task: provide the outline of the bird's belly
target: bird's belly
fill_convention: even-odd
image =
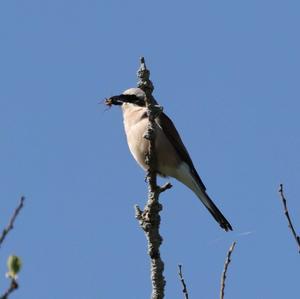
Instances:
[[[127,140],[130,151],[134,158],[143,169],[145,170],[148,168],[145,162],[145,157],[148,150],[149,144],[148,140],[146,140],[143,136],[145,132],[146,128],[146,126],[139,123],[135,125],[131,126],[129,130],[127,128],[126,132]]]
[[[166,137],[162,130],[157,126],[155,128],[155,152],[157,164],[156,171],[163,176],[167,176],[176,177],[176,169],[180,163],[180,160],[174,148]],[[130,128],[125,128],[129,148],[131,153],[140,166],[145,170],[149,169],[145,162],[145,158],[149,148],[149,141],[143,137],[147,129],[148,120],[146,119],[130,126]]]

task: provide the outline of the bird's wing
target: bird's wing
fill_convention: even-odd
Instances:
[[[197,180],[202,190],[205,192],[206,188],[195,168],[188,152],[182,141],[180,136],[175,126],[172,121],[167,115],[162,112],[159,115],[156,119],[157,124],[161,127],[164,133],[173,146],[180,158],[189,165],[192,173]]]

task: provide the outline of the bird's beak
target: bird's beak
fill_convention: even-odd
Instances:
[[[119,96],[114,96],[107,99],[105,99],[104,103],[109,106],[116,105],[122,105],[124,102],[123,98],[122,100],[122,95],[117,95]]]

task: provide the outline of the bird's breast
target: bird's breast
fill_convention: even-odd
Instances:
[[[146,108],[128,106],[123,108],[124,126],[128,144],[130,150],[133,156],[140,166],[145,170],[148,168],[145,162],[145,157],[149,147],[149,141],[143,137],[146,132],[148,125],[148,119],[146,114],[145,116]],[[174,177],[176,170],[180,163],[180,159],[178,155],[173,146],[164,133],[162,129],[159,125],[155,124],[155,152],[157,164],[157,171],[164,176],[169,176]]]
[[[146,170],[147,166],[145,163],[145,156],[148,149],[149,144],[147,140],[143,137],[145,132],[146,132],[148,123],[148,119],[146,115],[145,116],[146,110],[144,107],[140,107],[132,104],[127,103],[122,105],[124,125],[128,145],[131,153],[135,159],[142,168]]]

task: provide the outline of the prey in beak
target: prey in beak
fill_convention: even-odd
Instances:
[[[122,100],[122,95],[119,95],[115,96],[105,99],[104,103],[106,103],[104,104],[110,107],[113,105],[119,105],[119,106],[123,104],[124,102],[123,98]]]

